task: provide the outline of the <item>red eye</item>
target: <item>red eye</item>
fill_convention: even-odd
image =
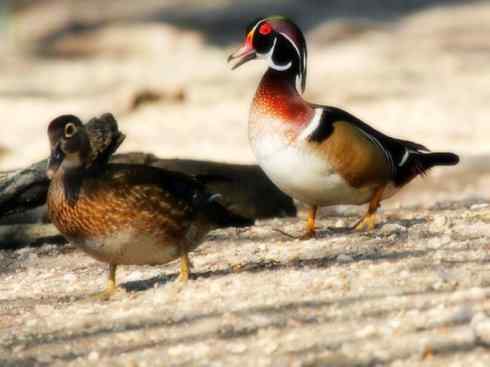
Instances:
[[[259,28],[259,33],[265,36],[266,35],[270,34],[272,31],[272,27],[267,23],[263,23]]]

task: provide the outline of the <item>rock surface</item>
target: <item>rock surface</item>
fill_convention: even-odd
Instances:
[[[0,361],[2,365],[105,366],[152,366],[158,361],[170,366],[202,365],[231,366],[307,365],[312,366],[370,366],[377,365],[406,366],[486,366],[490,361],[490,355],[485,348],[489,344],[490,276],[488,271],[490,238],[490,212],[487,208],[471,209],[475,202],[462,202],[447,208],[404,208],[386,211],[381,218],[381,227],[370,233],[353,233],[345,228],[333,228],[338,218],[322,215],[318,238],[306,241],[293,240],[278,233],[277,228],[299,235],[303,223],[296,219],[265,221],[244,232],[215,231],[204,245],[192,254],[194,277],[185,287],[176,282],[177,264],[159,267],[120,267],[118,276],[122,289],[112,300],[106,302],[94,301],[89,295],[104,288],[107,268],[70,246],[64,248],[48,245],[39,248],[0,253]],[[342,219],[351,224],[357,218],[349,216]]]

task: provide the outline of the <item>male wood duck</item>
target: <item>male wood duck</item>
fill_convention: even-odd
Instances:
[[[255,21],[247,27],[244,45],[227,60],[236,60],[233,69],[253,59],[264,59],[269,66],[259,85],[252,104],[249,119],[249,139],[259,164],[275,184],[286,193],[310,206],[304,238],[311,238],[315,233],[315,219],[318,206],[346,204],[358,205],[369,203],[367,213],[353,226],[358,230],[372,230],[375,226],[375,213],[382,200],[390,197],[417,176],[423,175],[434,166],[458,164],[459,157],[451,153],[431,153],[423,145],[390,137],[376,130],[346,111],[335,107],[312,104],[302,98],[306,83],[307,67],[307,51],[305,38],[298,26],[285,17],[273,16]]]
[[[93,164],[94,154],[86,129],[78,119],[65,114],[53,120],[48,127],[51,152],[48,168],[51,178],[47,199],[49,216],[58,229],[68,240],[94,258],[110,265],[107,289],[99,296],[107,300],[116,289],[116,266],[121,265],[164,264],[180,257],[180,280],[187,281],[190,270],[188,252],[196,248],[212,228],[252,226],[253,221],[231,213],[215,201],[216,195],[210,193],[198,182],[186,175],[149,166],[125,164]]]

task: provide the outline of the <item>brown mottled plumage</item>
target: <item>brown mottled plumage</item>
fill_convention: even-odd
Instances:
[[[82,124],[68,118],[53,120],[48,129],[51,146],[51,157],[48,169],[51,173],[52,179],[48,192],[48,211],[51,220],[67,239],[96,259],[110,264],[110,279],[104,297],[109,296],[115,289],[115,276],[116,266],[122,264],[163,264],[181,257],[181,279],[187,280],[189,273],[189,261],[187,253],[200,244],[207,233],[213,228],[252,225],[252,221],[231,213],[215,201],[215,195],[206,191],[203,185],[186,175],[143,165],[119,164],[92,164],[93,151],[86,130]]]

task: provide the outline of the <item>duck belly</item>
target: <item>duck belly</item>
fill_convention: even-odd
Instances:
[[[354,188],[336,172],[326,159],[319,157],[305,146],[303,142],[291,143],[277,135],[269,135],[265,136],[257,136],[252,143],[258,163],[273,182],[284,192],[296,199],[310,205],[322,206],[337,205],[356,205],[363,204],[369,201],[373,193],[373,188],[369,187],[359,188]]]
[[[180,254],[179,249],[181,244],[176,241],[162,241],[162,238],[157,239],[149,233],[135,233],[131,231],[122,231],[96,239],[85,239],[83,240],[71,239],[71,242],[95,259],[104,262],[119,265],[156,265],[165,264],[179,257]]]

